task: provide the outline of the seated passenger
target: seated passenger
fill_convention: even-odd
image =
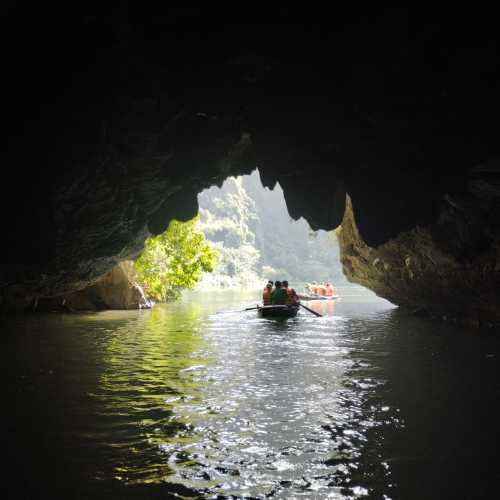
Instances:
[[[310,284],[307,284],[308,291],[311,293],[316,294],[317,283],[318,282],[314,281]]]
[[[328,296],[330,297],[334,295],[334,290],[331,284],[332,283],[327,282],[325,286],[326,292],[325,292],[327,297]]]
[[[287,296],[286,305],[290,305],[298,303],[299,299],[297,294],[293,288],[289,287],[288,281],[284,279],[283,283],[283,287],[286,291],[287,292]]]
[[[323,282],[317,286],[316,289],[316,294],[319,295],[324,296],[326,293],[326,288],[324,284],[324,282]]]
[[[282,288],[282,285],[280,281],[276,281],[275,284],[275,288],[272,292],[271,297],[271,304],[274,305],[285,305],[286,303],[287,298],[287,294],[286,290]]]
[[[272,284],[272,283],[273,282],[268,282],[266,285],[266,286],[263,291],[263,304],[264,306],[271,305]]]

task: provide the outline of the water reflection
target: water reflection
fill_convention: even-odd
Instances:
[[[185,399],[196,401],[200,398],[203,384],[185,375],[189,370],[198,369],[209,362],[204,356],[192,354],[202,350],[203,340],[200,334],[200,315],[202,308],[198,303],[174,311],[167,307],[157,307],[115,331],[104,348],[102,354],[102,371],[96,391],[92,394],[97,408],[98,426],[87,439],[96,441],[93,445],[112,449],[98,474],[102,479],[111,476],[128,483],[160,481],[173,472],[160,452],[171,438],[182,440],[189,436],[192,424],[188,417],[181,417],[172,410]]]
[[[174,409],[176,414],[192,423],[192,438],[183,442],[173,439],[166,440],[164,449],[175,472],[167,479],[197,490],[216,493],[221,498],[249,496],[259,498],[270,495],[276,498],[289,498],[293,495],[325,498],[335,494],[354,497],[365,496],[368,490],[362,486],[362,477],[356,472],[360,467],[359,459],[368,440],[367,433],[380,424],[379,413],[383,412],[385,421],[392,418],[377,406],[366,407],[367,394],[378,387],[377,382],[367,378],[352,381],[351,374],[364,368],[348,359],[352,348],[345,341],[344,336],[351,326],[345,318],[317,318],[306,313],[288,322],[276,322],[247,316],[243,323],[241,314],[211,317],[205,329],[205,339],[212,352],[213,363],[195,375],[198,381],[210,381],[204,386],[203,399],[185,401]],[[370,470],[370,474],[378,474],[386,486],[387,471],[386,464]]]
[[[306,306],[323,315],[333,316],[335,309],[336,300],[317,300],[315,301],[309,301],[305,302]]]
[[[382,301],[363,302],[359,296],[313,305],[324,317],[318,318],[303,310],[288,322],[259,319],[254,311],[220,314],[216,312],[252,305],[259,299],[253,296],[213,294],[210,298],[193,296],[184,302],[159,306],[150,311],[128,311],[52,317],[15,321],[5,327],[5,394],[9,410],[7,424],[9,457],[26,497],[95,498],[167,497],[172,493],[205,498],[460,498],[461,492],[481,491],[484,499],[493,496],[495,447],[498,436],[495,406],[499,393],[498,340],[458,335],[456,330],[408,316]],[[474,488],[466,482],[471,476],[477,480]]]

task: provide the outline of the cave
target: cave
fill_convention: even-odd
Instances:
[[[272,188],[279,180],[292,218],[305,217],[313,229],[339,230],[345,276],[396,304],[420,313],[477,326],[495,327],[499,325],[500,245],[500,174],[498,120],[500,109],[498,36],[492,18],[464,10],[424,12],[401,9],[341,9],[328,19],[319,13],[278,8],[232,16],[222,8],[175,8],[153,11],[126,3],[120,8],[103,7],[76,12],[65,6],[33,6],[28,16],[16,5],[6,7],[8,26],[4,31],[4,123],[8,135],[3,154],[2,202],[3,238],[0,273],[0,305],[2,312],[31,311],[35,302],[90,287],[120,262],[138,256],[148,235],[162,233],[171,219],[188,220],[197,213],[197,194],[231,175],[248,174],[258,165],[264,185]]]

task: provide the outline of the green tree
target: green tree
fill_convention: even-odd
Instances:
[[[217,251],[211,248],[207,242],[203,233],[197,227],[199,217],[184,223],[172,219],[167,230],[163,233],[155,237],[148,238],[145,243],[145,249],[135,263],[135,269],[137,273],[137,280],[144,289],[147,296],[156,301],[176,300],[183,289],[192,289],[201,278],[204,272],[212,272],[217,258]]]

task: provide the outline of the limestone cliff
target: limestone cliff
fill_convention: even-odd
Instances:
[[[112,309],[140,309],[152,307],[152,303],[146,298],[142,289],[132,278],[133,261],[124,261],[116,266],[102,277],[94,284],[81,290],[45,300],[41,300],[37,307],[43,310],[70,311],[82,311]]]
[[[500,311],[498,306],[500,285],[500,211],[498,202],[500,198],[500,162],[494,161],[477,167],[471,171],[466,189],[460,194],[444,196],[441,211],[435,223],[425,227],[419,227],[403,233],[379,246],[371,247],[364,242],[355,221],[355,203],[348,197],[344,217],[338,232],[343,268],[348,279],[371,289],[380,296],[396,304],[408,307],[446,320],[466,322],[470,324],[487,326],[500,325]]]

